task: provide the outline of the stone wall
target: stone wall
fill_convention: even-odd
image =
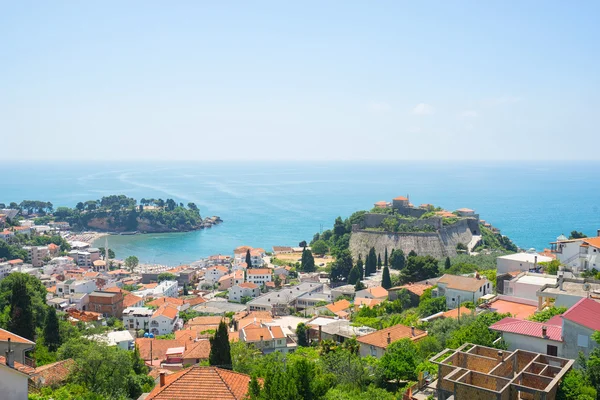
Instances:
[[[421,219],[413,220],[403,219],[393,215],[372,213],[368,213],[364,215],[364,220],[360,227],[364,229],[365,228],[373,228],[380,227],[383,221],[384,220],[389,217],[396,217],[401,225],[402,224],[409,225],[415,227],[422,227],[428,225],[433,227],[436,229],[442,229],[442,217],[436,217]]]
[[[448,226],[443,226],[439,233],[434,232],[404,233],[393,233],[358,230],[352,232],[350,240],[350,251],[355,259],[360,254],[365,257],[371,247],[375,247],[376,253],[383,255],[387,247],[389,254],[394,249],[402,249],[407,255],[412,249],[420,255],[430,255],[439,259],[449,256],[451,257],[456,255],[456,244],[461,243],[467,245],[473,236],[468,226],[468,219],[463,219],[452,225]]]

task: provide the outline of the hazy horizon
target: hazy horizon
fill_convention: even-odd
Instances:
[[[268,1],[254,3],[134,2],[77,3],[60,1],[5,3],[0,18],[0,44],[4,51],[0,71],[0,137],[7,148],[0,161],[225,161],[581,161],[599,161],[600,155],[591,145],[598,136],[600,99],[598,2],[567,3],[556,1],[540,3],[507,2],[485,3],[472,1],[407,3],[401,2],[307,2],[292,4]]]

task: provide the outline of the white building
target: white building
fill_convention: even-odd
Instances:
[[[2,398],[12,400],[28,400],[28,383],[29,375],[16,369],[14,363],[14,356],[10,356],[8,363],[5,358],[0,361],[0,393],[2,393]]]
[[[528,271],[536,269],[540,262],[549,262],[553,260],[552,258],[534,253],[516,253],[503,256],[497,258],[497,274],[499,275],[516,271]]]
[[[552,275],[523,272],[518,275],[509,281],[505,281],[503,294],[514,297],[536,301],[538,298],[537,292],[545,285],[555,285],[557,282],[557,276]]]
[[[132,293],[138,296],[143,298],[154,297],[178,297],[178,285],[177,281],[163,281],[153,288],[145,289],[134,292]]]
[[[179,310],[176,308],[169,305],[164,305],[154,312],[154,313],[150,319],[149,328],[150,326],[150,332],[155,335],[163,335],[174,332],[178,328],[180,327],[178,313],[179,315]]]
[[[93,262],[100,259],[100,253],[99,249],[95,248],[90,248],[86,250],[72,250],[68,253],[70,258],[71,256],[78,266],[84,267],[88,267],[88,268],[93,266]]]
[[[102,342],[109,346],[116,346],[124,350],[129,350],[133,348],[134,344],[134,338],[128,330],[121,331],[115,331],[111,332],[101,335],[94,335],[88,338],[98,342]]]
[[[229,301],[240,302],[243,297],[248,297],[255,298],[260,296],[260,287],[256,284],[250,282],[247,282],[232,286],[229,290],[228,295]]]
[[[442,296],[446,296],[447,309],[452,309],[457,307],[461,304],[468,301],[475,303],[482,297],[492,292],[492,285],[486,278],[479,278],[460,276],[445,274],[438,281],[437,295]]]
[[[264,285],[267,282],[272,282],[272,270],[267,268],[251,268],[246,271],[246,278],[247,282],[251,282],[260,286]]]
[[[23,249],[27,251],[28,255],[28,259],[32,266],[37,267],[41,267],[44,263],[43,259],[49,255],[48,246],[24,246]]]
[[[207,284],[213,285],[217,283],[221,277],[222,277],[229,274],[229,270],[227,267],[223,266],[216,266],[208,268],[205,270],[205,274],[204,277]]]
[[[78,280],[70,279],[63,282],[57,283],[56,288],[56,292],[57,296],[61,297],[65,297],[71,294],[78,293],[85,293],[89,294],[98,289],[94,280]]]
[[[56,257],[51,259],[47,264],[43,266],[42,270],[45,275],[61,274],[66,270],[71,269],[75,267],[75,265],[72,259],[68,257],[64,256],[65,257]]]
[[[569,240],[563,236],[559,237],[556,242],[551,243],[553,253],[555,253],[558,260],[564,265],[568,267],[577,273],[595,268],[600,270],[600,229],[597,237],[591,238],[586,238]]]
[[[0,281],[8,276],[11,272],[13,268],[13,266],[8,262],[4,262],[0,263]]]
[[[130,330],[149,329],[150,324],[150,320],[155,311],[147,307],[127,307],[123,312],[122,317],[123,323],[126,328]]]

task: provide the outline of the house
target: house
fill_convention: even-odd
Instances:
[[[587,357],[593,349],[599,346],[590,336],[596,331],[600,331],[600,303],[588,298],[582,298],[562,315],[562,334],[564,342],[564,346],[563,353],[565,358],[576,358],[581,351]]]
[[[56,285],[56,292],[57,296],[61,297],[65,297],[71,294],[78,293],[84,293],[89,294],[95,291],[97,287],[95,281],[91,280],[81,280],[69,279],[63,282],[58,282]]]
[[[152,307],[160,307],[164,305],[169,305],[175,308],[182,310],[185,303],[184,300],[178,298],[168,297],[160,297],[156,299],[147,303],[146,305]]]
[[[391,288],[388,291],[388,300],[393,301],[398,298],[398,294],[403,290],[405,290],[409,293],[411,300],[411,304],[414,306],[418,306],[421,297],[426,290],[433,287],[433,285],[429,283],[417,283],[413,284],[408,284]]]
[[[496,261],[497,267],[497,274],[501,274],[516,271],[536,271],[539,267],[539,262],[548,262],[552,261],[552,258],[540,255],[536,253],[528,253],[523,252],[497,257]]]
[[[513,351],[519,349],[555,356],[563,357],[564,353],[563,347],[562,328],[560,318],[545,322],[538,322],[523,320],[507,317],[491,325],[490,329],[501,333],[504,341],[507,345],[509,350]]]
[[[509,313],[513,317],[519,319],[526,319],[535,314],[537,310],[537,302],[525,299],[506,296],[497,296],[497,297],[484,305],[479,306],[493,312],[501,314]]]
[[[553,284],[546,284],[537,291],[538,303],[538,310],[540,311],[549,306],[553,305],[557,307],[565,307],[570,308],[582,298],[588,297],[600,300],[600,282],[594,280],[574,278],[565,278],[560,270],[557,283]]]
[[[238,284],[231,287],[228,293],[228,298],[230,301],[241,302],[244,297],[256,298],[256,297],[260,296],[261,290],[260,292],[260,288],[257,284],[250,282],[246,282]]]
[[[574,239],[570,240],[562,235],[558,238],[556,242],[551,243],[551,251],[555,254],[557,258],[563,265],[567,266],[575,272],[578,273],[596,268],[600,270],[600,228],[597,233],[597,237]]]
[[[48,246],[24,246],[23,249],[27,251],[28,257],[29,262],[35,267],[40,267],[44,265],[44,258],[49,257],[49,251]]]
[[[342,343],[346,340],[351,338],[364,336],[371,333],[376,332],[376,329],[364,326],[352,326],[352,324],[349,320],[343,319],[337,319],[319,316],[305,323],[309,328],[309,339],[314,340],[332,340],[338,343]]]
[[[221,321],[223,321],[227,324],[229,324],[229,318],[224,318],[220,316],[201,316],[190,319],[184,327],[196,330],[200,332],[211,330],[216,330],[218,327]]]
[[[427,336],[427,332],[419,329],[398,324],[391,327],[374,332],[357,338],[360,345],[359,353],[362,357],[373,356],[377,358],[381,358],[385,352],[388,345],[395,341],[407,338],[414,342],[415,342]]]
[[[362,307],[372,308],[377,305],[383,302],[383,300],[377,299],[372,299],[362,298],[356,297],[354,300],[354,309],[357,313]]]
[[[455,350],[447,349],[437,354],[429,360],[438,366],[436,386],[437,392],[436,398],[440,400],[455,399],[459,400],[468,399],[494,399],[498,400],[518,398],[525,399],[555,399],[558,386],[563,376],[572,368],[575,361],[557,357],[523,350],[505,351],[483,346],[466,343]]]
[[[221,277],[229,274],[229,268],[225,266],[217,265],[218,266],[211,267],[206,269],[204,277],[206,283],[213,285],[217,283]]]
[[[78,266],[91,268],[93,266],[93,262],[100,259],[100,250],[96,248],[89,248],[86,250],[78,250],[76,249],[69,251],[68,255],[72,258]]]
[[[476,215],[474,210],[467,208],[461,208],[456,210],[456,214],[459,216],[464,217],[475,217],[475,215]]]
[[[250,250],[250,255],[251,263],[253,268],[259,268],[263,266],[264,262],[263,258],[266,255],[264,250],[260,248],[248,248],[248,246],[243,246],[237,248],[234,252],[234,264],[240,264],[246,261],[247,251]]]
[[[437,282],[438,286],[437,291],[438,296],[445,296],[448,309],[454,308],[467,301],[477,303],[478,299],[484,296],[492,291],[492,285],[486,278],[481,279],[477,274],[476,277],[469,277],[444,274]]]
[[[325,307],[328,311],[341,318],[345,318],[349,317],[350,307],[351,309],[351,304],[347,299],[343,299],[336,302],[326,305]]]
[[[133,307],[142,307],[144,304],[144,299],[138,296],[129,293],[124,294],[123,305],[124,308]]]
[[[157,335],[164,335],[172,332],[179,327],[179,310],[169,305],[163,305],[155,311],[150,320],[149,326],[150,328],[150,333]]]
[[[234,285],[238,285],[244,282],[244,272],[241,270],[234,270],[231,274],[225,275],[220,278],[217,283],[219,290],[225,290],[230,288]]]
[[[251,268],[246,271],[247,277],[247,282],[250,282],[260,286],[264,285],[267,282],[272,282],[272,270],[267,268]]]
[[[200,339],[189,344],[186,348],[183,354],[183,365],[194,365],[209,359],[210,351],[211,348],[209,340],[205,339]]]
[[[66,381],[73,369],[75,362],[73,359],[66,359],[53,363],[44,365],[36,368],[30,378],[36,387],[40,387],[51,386],[55,387],[62,384]]]
[[[8,262],[0,262],[0,281],[5,278],[12,272],[13,266]]]
[[[274,255],[285,254],[289,254],[293,252],[293,251],[292,247],[286,246],[273,246],[273,253]]]
[[[29,374],[33,372],[33,368],[24,365],[15,361],[14,356],[11,352],[6,352],[7,357],[0,356],[0,393],[2,393],[2,398],[13,400],[28,400],[28,388]]]
[[[215,367],[207,367],[194,366],[170,375],[160,374],[158,383],[150,393],[145,398],[145,400],[170,400],[174,399],[189,400],[241,400],[246,398],[251,377],[247,375]]]
[[[309,292],[300,296],[296,299],[295,306],[299,310],[317,307],[320,305],[325,305],[332,301],[331,294],[324,293],[320,292]]]
[[[94,291],[89,296],[88,310],[99,313],[106,317],[112,317],[121,318],[124,307],[123,304],[123,294],[119,292]]]
[[[546,285],[556,285],[558,277],[554,275],[541,274],[529,272],[521,272],[516,276],[509,280],[503,282],[503,294],[509,296],[536,301],[538,300],[537,292]]]
[[[355,286],[353,285],[344,285],[333,288],[332,286],[331,291],[332,299],[336,300],[341,297],[346,297],[350,299],[354,299],[355,295]]]
[[[287,339],[280,326],[272,326],[261,324],[250,324],[240,330],[240,340],[247,344],[252,344],[259,350],[266,354],[276,351],[287,353],[288,350]]]
[[[126,350],[131,350],[134,345],[134,338],[128,330],[124,330],[122,331],[117,331],[109,332],[105,334],[93,335],[88,338],[90,339],[99,342],[105,343],[108,346],[116,346],[121,349]]]
[[[178,297],[178,285],[177,281],[170,281],[166,280],[161,282],[157,284],[151,284],[143,285],[143,289],[138,290],[132,293],[145,299],[150,297],[154,298],[163,297]]]
[[[131,330],[140,330],[138,329],[148,330],[151,318],[155,311],[146,307],[128,307],[123,310],[122,318],[125,328]]]
[[[355,293],[355,297],[358,298],[374,299],[381,300],[388,300],[388,292],[384,287],[379,286],[377,287],[373,287],[364,289],[359,291]]]
[[[28,365],[33,365],[33,361],[26,356],[26,352],[34,350],[35,342],[22,337],[4,329],[0,329],[0,354],[5,354],[9,349],[13,351],[14,359],[17,363]]]

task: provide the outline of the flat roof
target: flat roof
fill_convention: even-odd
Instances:
[[[490,309],[499,313],[509,313],[513,316],[518,319],[525,319],[535,313],[538,307],[532,305],[519,303],[500,299],[490,303]]]
[[[514,281],[519,283],[530,284],[541,286],[548,284],[552,285],[557,283],[557,276],[548,276],[526,275],[522,275],[524,276],[517,277]]]
[[[539,254],[535,253],[526,253],[522,252],[520,253],[516,253],[498,257],[497,259],[501,259],[515,261],[524,262],[535,263],[535,259],[537,256],[537,262],[550,262],[553,260],[551,257],[543,256]]]
[[[588,283],[586,284],[582,282],[570,282],[566,280],[563,283],[563,290],[560,289],[560,287],[548,287],[541,291],[545,294],[561,294],[572,295],[582,297],[587,297],[591,293],[596,293],[600,297],[600,284],[596,283]],[[589,285],[589,290],[584,290],[584,285]]]

